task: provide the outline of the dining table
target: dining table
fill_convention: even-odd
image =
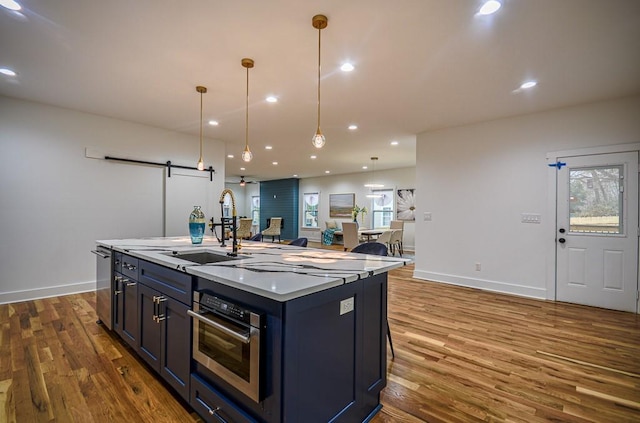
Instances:
[[[384,232],[381,230],[361,230],[360,232],[359,230],[359,235],[364,236],[367,238],[367,242],[371,242],[372,238],[372,236],[374,240]]]

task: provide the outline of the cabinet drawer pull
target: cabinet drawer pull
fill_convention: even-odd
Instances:
[[[218,412],[220,409],[220,407],[215,407],[217,408],[211,411],[213,412],[210,412],[211,415],[215,417],[222,423],[228,423]]]
[[[221,410],[220,407],[215,407],[215,409],[210,407],[206,404],[204,400],[198,397],[197,399],[200,404],[207,410],[208,414],[217,418],[219,422],[224,423],[229,423],[217,412]]]

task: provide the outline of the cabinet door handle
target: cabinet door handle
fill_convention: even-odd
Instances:
[[[155,322],[157,322],[158,309],[157,297],[155,295],[152,297],[153,307],[153,313],[152,320]]]
[[[160,314],[160,309],[161,303],[166,301],[166,297],[162,296],[155,296],[154,294],[153,298],[154,308],[154,314],[152,318],[153,322],[159,323],[164,320],[167,318],[164,314],[165,313]]]
[[[126,286],[129,287],[135,286],[138,283],[134,281],[134,282],[129,281],[129,282],[126,283]]]
[[[158,296],[157,299],[158,309],[158,313],[156,321],[158,323],[166,319],[165,311],[160,309],[160,308],[163,304],[162,303],[166,302],[167,298],[163,296]]]
[[[119,283],[121,283],[121,279],[123,279],[119,276],[115,276],[114,278],[115,286],[114,295],[116,296],[122,293],[122,289],[120,285],[119,287]]]

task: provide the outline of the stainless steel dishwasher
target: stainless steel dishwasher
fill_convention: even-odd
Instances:
[[[112,250],[98,245],[97,249],[90,251],[96,255],[96,310],[98,317],[97,323],[105,325],[109,330],[112,330],[113,322],[113,310],[112,301],[113,297],[112,272]]]

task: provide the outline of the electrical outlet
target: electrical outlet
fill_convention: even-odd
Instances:
[[[481,271],[481,263],[475,263],[475,270],[477,271]]]
[[[340,315],[343,315],[350,312],[354,310],[354,297],[350,297],[340,302]]]

